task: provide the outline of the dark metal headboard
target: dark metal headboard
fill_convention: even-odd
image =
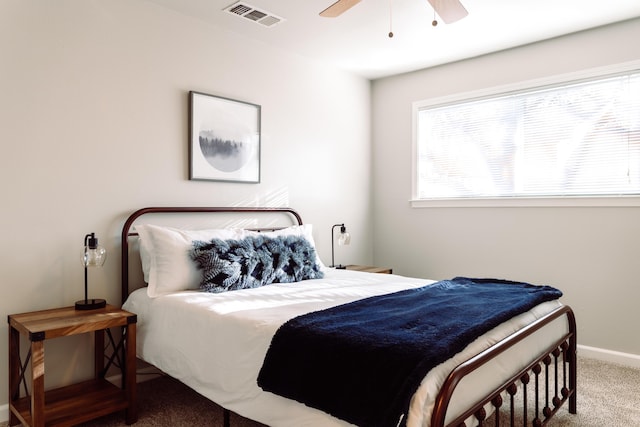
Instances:
[[[303,224],[301,217],[294,209],[283,207],[200,207],[146,207],[138,210],[131,214],[125,222],[123,226],[121,237],[121,281],[122,303],[124,303],[129,294],[129,237],[138,234],[131,231],[134,222],[140,217],[147,214],[159,214],[220,213],[281,213],[291,215],[296,221],[299,226]]]

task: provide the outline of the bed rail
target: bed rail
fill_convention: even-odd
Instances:
[[[576,385],[577,381],[576,328],[575,316],[571,308],[565,305],[544,316],[538,320],[458,366],[450,373],[437,396],[432,416],[431,427],[444,427],[447,408],[457,386],[464,377],[497,356],[558,318],[565,316],[568,323],[568,332],[561,337],[543,353],[486,397],[457,418],[445,425],[449,427],[464,427],[467,419],[473,417],[479,426],[483,426],[487,416],[485,408],[488,404],[493,408],[496,426],[500,426],[500,410],[503,404],[503,394],[509,395],[510,425],[515,426],[515,400],[519,385],[522,385],[522,422],[516,425],[543,426],[568,399],[569,403],[569,412],[575,414],[577,410],[577,402]],[[535,378],[533,385],[535,397],[532,402],[534,407],[533,418],[528,424],[528,406],[527,386],[531,379],[531,372]],[[540,386],[540,378],[544,366],[543,384]],[[544,401],[544,406],[540,412],[540,400]],[[553,373],[548,371],[553,364]]]
[[[188,214],[192,213],[196,214],[201,213],[244,213],[251,214],[280,213],[292,216],[298,226],[303,224],[302,218],[294,209],[285,207],[146,207],[136,211],[129,216],[123,225],[121,237],[121,295],[123,304],[129,295],[129,237],[136,235],[131,229],[136,220],[144,215],[151,214]]]

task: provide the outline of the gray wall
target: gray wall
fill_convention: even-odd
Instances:
[[[439,279],[462,275],[506,278],[554,285],[565,293],[564,301],[575,309],[579,326],[579,344],[640,355],[640,340],[637,333],[640,317],[637,307],[640,296],[638,255],[640,251],[640,207],[489,207],[411,208],[412,102],[596,68],[640,60],[640,49],[634,41],[640,39],[640,20],[634,20],[573,35],[434,68],[374,81],[372,89],[372,114],[374,178],[373,182],[374,256],[376,264],[393,267],[396,273]]]
[[[119,0],[4,0],[0,2],[0,185],[2,189],[0,261],[0,318],[6,319],[8,314],[70,305],[83,297],[83,272],[80,259],[84,234],[95,231],[109,253],[105,268],[90,270],[90,294],[119,305],[119,232],[126,217],[137,208],[154,205],[289,205],[299,210],[305,222],[314,225],[314,236],[322,258],[329,263],[331,224],[347,222],[353,237],[351,246],[339,249],[341,263],[368,263],[372,262],[370,210],[370,81],[230,34],[197,20],[187,18],[143,1]],[[194,90],[262,105],[262,181],[259,185],[188,181],[187,144],[188,91]],[[47,387],[92,373],[84,339],[66,338],[47,342]],[[7,400],[7,369],[0,369],[0,416]],[[0,366],[7,367],[7,351],[1,346]],[[0,329],[0,342],[7,343],[7,327]]]

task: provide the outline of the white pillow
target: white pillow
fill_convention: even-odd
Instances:
[[[208,241],[215,238],[226,240],[231,239],[241,239],[244,235],[244,230],[234,229],[185,230],[148,224],[142,224],[135,227],[140,239],[140,253],[144,277],[147,287],[147,292],[150,297],[154,297],[173,292],[191,289],[198,289],[202,278],[201,271],[197,269],[196,265],[191,259],[190,254],[193,240]]]
[[[142,238],[139,231],[143,226],[136,226],[135,228],[138,233],[139,254],[140,254],[144,282],[148,284],[149,282],[149,274],[151,259],[151,252],[152,250],[151,245],[149,242],[150,238],[148,235],[146,239]]]

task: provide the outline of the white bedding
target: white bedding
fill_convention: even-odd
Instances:
[[[293,284],[274,284],[259,288],[212,294],[195,291],[185,291],[149,298],[145,289],[139,289],[130,295],[123,308],[138,315],[137,332],[137,353],[139,357],[224,407],[246,417],[274,427],[320,426],[324,427],[352,425],[323,412],[261,390],[255,382],[272,337],[281,324],[298,315],[367,297],[427,285],[434,281],[393,275],[326,269],[325,279],[305,281]],[[455,416],[506,378],[508,374],[524,366],[551,343],[568,330],[567,322],[562,316],[544,330],[532,335],[489,366],[461,382],[450,406],[447,419]],[[437,392],[451,370],[460,363],[559,306],[560,302],[551,300],[499,326],[470,344],[465,350],[429,373],[412,399],[407,426],[428,426]]]

